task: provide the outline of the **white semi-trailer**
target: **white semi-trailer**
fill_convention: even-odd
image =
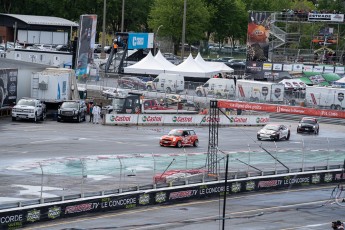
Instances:
[[[236,85],[236,98],[242,101],[261,102],[283,102],[284,98],[284,84],[281,83],[267,82],[248,80],[237,80]]]
[[[345,88],[323,87],[307,86],[306,89],[306,96],[305,100],[307,106],[312,107],[330,109],[337,110],[341,110],[345,109],[344,94],[345,96]]]

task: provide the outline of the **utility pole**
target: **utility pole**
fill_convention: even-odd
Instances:
[[[185,37],[186,21],[186,6],[187,0],[184,0],[184,6],[183,21],[182,36],[182,42],[181,57],[182,63],[184,60],[184,51]]]
[[[121,32],[124,32],[124,12],[125,4],[125,0],[122,0],[122,12],[121,27]]]
[[[222,230],[225,230],[225,220],[226,204],[227,188],[228,171],[228,164],[229,158],[229,154],[227,154],[226,157],[226,166],[225,177],[224,190],[224,194],[223,209],[222,226]]]
[[[102,0],[104,1],[103,12],[103,23],[102,28],[103,26],[102,31],[102,42],[101,57],[103,59],[107,58],[106,57],[104,50],[105,44],[106,28],[105,30],[106,24],[106,0]]]

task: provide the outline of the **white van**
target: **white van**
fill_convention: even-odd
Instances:
[[[178,74],[162,73],[161,72],[153,81],[149,81],[146,83],[146,87],[148,91],[152,91],[152,90],[156,91],[160,91],[168,93],[174,92],[178,93],[184,91],[184,76]]]
[[[227,97],[225,98],[233,97],[235,94],[235,84],[233,79],[217,78],[211,78],[204,85],[196,87],[196,93],[198,96],[202,96],[213,95],[220,98],[221,97]]]

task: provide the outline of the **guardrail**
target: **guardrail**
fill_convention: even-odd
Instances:
[[[322,184],[337,183],[345,181],[342,165],[334,165],[327,167],[316,167],[302,169],[296,169],[275,171],[271,171],[249,174],[238,174],[231,171],[228,177],[226,189],[224,186],[224,179],[225,173],[210,176],[203,174],[198,177],[191,178],[187,178],[183,181],[179,181],[158,185],[156,184],[130,188],[126,190],[118,190],[104,191],[96,193],[87,193],[70,196],[20,202],[15,206],[11,205],[1,206],[0,215],[0,225],[1,229],[10,229],[22,227],[37,222],[79,216],[84,214],[125,209],[132,209],[138,207],[168,203],[174,203],[194,199],[204,199],[221,195],[226,191],[228,195],[252,191],[264,191],[268,189],[289,189],[303,186],[303,187]]]

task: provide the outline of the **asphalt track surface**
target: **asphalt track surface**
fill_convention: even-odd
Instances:
[[[10,118],[1,118],[0,123],[0,152],[1,156],[0,167],[0,202],[22,199],[34,199],[39,197],[39,191],[34,191],[24,185],[29,186],[40,187],[40,177],[34,178],[21,166],[56,158],[67,157],[81,158],[89,156],[144,153],[151,154],[162,154],[206,152],[208,140],[208,127],[194,127],[200,139],[200,147],[180,149],[159,147],[158,143],[159,137],[176,127],[141,127],[107,126],[87,122],[81,123],[59,123],[49,120],[38,123],[34,123],[23,121],[11,122]],[[313,191],[309,190],[297,193],[292,190],[269,194],[249,194],[237,199],[230,197],[227,203],[230,226],[235,226],[227,229],[329,229],[329,222],[338,219],[342,219],[343,208],[329,201],[333,187]],[[45,223],[43,229],[66,229],[70,228],[93,229],[219,229],[219,213],[221,208],[219,200],[210,200],[176,206],[161,206],[149,208],[144,210],[140,209],[127,212],[111,213],[83,219],[68,219],[55,226],[48,225],[54,222]],[[297,122],[278,121],[290,126],[292,133],[290,141],[270,142],[256,142],[256,133],[260,127],[224,127],[219,129],[219,148],[225,152],[238,151],[261,151],[260,144],[270,150],[301,150],[303,146],[306,151],[333,150],[339,150],[344,149],[345,127],[336,125],[320,124],[320,135],[295,134]],[[343,162],[344,157],[340,156],[337,162]],[[58,186],[51,176],[53,185]],[[297,209],[301,206],[307,209]],[[104,186],[110,183],[105,181]],[[71,181],[72,186],[76,181]],[[47,194],[55,193],[47,191]]]

